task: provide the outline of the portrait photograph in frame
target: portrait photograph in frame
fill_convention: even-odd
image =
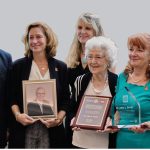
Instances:
[[[106,122],[108,116],[112,101],[112,98],[110,97],[102,96],[98,96],[84,95],[82,99],[79,106],[75,119],[73,123],[73,127],[77,127],[85,129],[96,130],[103,130],[105,126]]]
[[[23,87],[23,97],[24,113],[25,113],[33,118],[57,118],[57,104],[56,87],[56,81],[55,79],[51,79],[49,80],[26,80],[22,81]]]

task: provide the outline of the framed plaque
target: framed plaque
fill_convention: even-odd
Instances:
[[[75,119],[73,123],[74,128],[75,127],[78,127],[86,129],[101,130],[103,130],[105,126],[108,115],[110,109],[111,103],[112,102],[111,97],[99,96],[94,96],[85,95],[82,99],[79,106]]]
[[[34,118],[56,118],[57,116],[57,104],[56,87],[56,81],[55,79],[51,79],[51,80],[30,80],[25,80],[22,82],[23,86],[23,97],[24,113],[25,113],[30,116]]]

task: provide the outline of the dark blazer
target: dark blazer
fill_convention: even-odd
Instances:
[[[71,91],[75,90],[74,89],[74,83],[77,77],[86,73],[89,72],[88,66],[85,68],[83,68],[81,63],[75,68],[68,68],[68,80],[69,84],[71,87]]]
[[[0,148],[4,148],[5,147],[7,143],[6,136],[7,130],[8,108],[8,88],[10,85],[9,80],[9,76],[12,63],[12,59],[10,54],[0,49]]]
[[[89,72],[88,66],[85,68],[83,68],[81,62],[79,65],[74,68],[68,68],[68,80],[70,88],[71,93],[73,93],[74,89],[74,83],[77,77],[86,73]],[[73,148],[72,143],[72,136],[73,132],[70,126],[70,124],[72,117],[72,113],[71,115],[70,111],[66,114],[65,125],[65,129],[66,131],[68,148]]]
[[[67,67],[64,63],[60,61],[50,57],[49,59],[48,57],[48,64],[50,72],[50,75],[51,79],[56,79],[56,83],[57,101],[57,106],[59,112],[61,110],[68,111],[69,107],[69,100],[70,96],[69,87],[67,79]],[[23,99],[22,84],[22,80],[28,80],[30,74],[32,62],[32,58],[29,58],[25,57],[15,61],[13,64],[11,79],[12,84],[11,82],[12,87],[11,96],[12,100],[11,101],[11,106],[15,104],[19,106],[21,113],[23,113]],[[25,131],[26,127],[17,122],[13,114],[11,114],[10,125],[9,147],[10,148],[24,148],[25,146]],[[60,148],[64,147],[65,142],[65,136],[64,127],[62,123],[60,126],[49,128],[50,144],[51,148]]]
[[[54,113],[50,105],[43,104],[42,103],[40,108],[40,105],[37,103],[33,102],[29,102],[27,105],[27,109],[29,117],[30,116],[39,116],[50,115],[54,115]]]
[[[92,77],[92,75],[89,71],[89,73],[87,73],[84,75],[83,76],[82,81],[81,79],[81,84],[79,83],[80,85],[79,94],[76,93],[76,91],[74,91],[74,92],[71,99],[71,109],[70,111],[72,111],[74,117],[75,115],[76,114],[80,103],[84,93],[87,88],[88,85]],[[108,82],[111,94],[112,94],[112,97],[116,96],[115,95],[115,89],[117,82],[117,77],[118,79],[117,75],[109,71],[108,72]],[[109,134],[109,148],[115,148],[116,146],[116,134]],[[76,98],[76,94],[77,94],[77,96]]]

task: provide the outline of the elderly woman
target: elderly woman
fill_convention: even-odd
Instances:
[[[75,93],[73,93],[72,100],[72,109],[75,108],[74,112],[74,116],[75,116],[81,100],[84,95],[108,96],[113,97],[115,94],[115,88],[117,80],[117,75],[109,71],[109,67],[110,68],[115,65],[116,61],[117,51],[117,49],[113,41],[108,38],[100,36],[96,37],[94,37],[87,41],[86,45],[85,46],[85,55],[90,72],[85,74],[78,77],[77,78],[75,82]],[[110,147],[112,148],[114,146],[109,146],[109,136],[108,132],[97,132],[93,130],[78,129],[74,128],[73,136],[73,140],[72,142],[74,146],[82,148],[106,148]]]
[[[85,12],[80,15],[77,21],[76,26],[74,37],[67,57],[68,75],[68,77],[70,88],[72,93],[74,89],[74,83],[77,77],[78,76],[86,73],[89,72],[88,65],[87,67],[87,62],[85,56],[85,45],[86,41],[90,39],[95,36],[100,36],[104,35],[103,28],[102,28],[100,20],[97,14],[94,14],[89,12]],[[67,136],[68,146],[70,148],[72,148],[72,131],[70,127],[70,125],[72,114],[71,112],[68,112],[67,116],[66,114],[65,127]]]
[[[128,128],[121,128],[118,133],[117,136],[117,148],[150,148],[149,140],[150,138],[149,124],[150,118],[150,81],[149,83],[150,77],[150,34],[144,33],[137,33],[139,34],[132,35],[128,38],[129,60],[128,64],[126,68],[123,73],[120,74],[118,79],[116,95],[114,101],[115,108],[119,113],[120,118],[118,124],[127,125],[132,125],[132,127]],[[142,123],[141,127],[136,125]],[[131,108],[132,110],[128,109]],[[137,133],[139,134],[134,134]]]

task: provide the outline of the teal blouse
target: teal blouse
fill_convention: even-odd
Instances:
[[[116,90],[116,95],[113,101],[113,103],[112,107],[116,109],[119,113],[120,117],[118,124],[123,125],[132,125],[142,123],[148,121],[150,121],[150,81],[148,81],[145,85],[141,86],[134,84],[127,83],[127,76],[123,73],[122,72],[119,76],[117,85]],[[118,133],[117,136],[117,148],[150,148],[150,131],[146,131],[145,133],[135,133],[131,131],[126,128],[121,128]]]

